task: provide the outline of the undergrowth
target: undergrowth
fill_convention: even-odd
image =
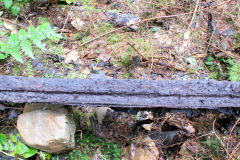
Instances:
[[[17,15],[18,15],[20,11],[23,6],[24,5],[30,1],[28,0],[0,0],[0,2],[3,2],[5,9],[6,9],[10,10],[12,14],[16,16]]]
[[[97,157],[101,159],[108,160],[119,160],[121,155],[122,150],[119,147],[117,143],[109,142],[91,133],[83,133],[82,137],[81,139],[80,135],[76,135],[76,143],[78,147],[74,150],[68,154],[68,156],[69,160],[75,160],[77,159],[82,160],[86,160],[93,159],[93,156]]]
[[[27,158],[31,157],[37,153],[37,150],[29,147],[24,144],[23,143],[20,139],[20,135],[18,133],[17,135],[9,134],[8,136],[4,135],[6,134],[0,133],[0,152],[8,156],[13,157],[19,156],[18,160],[19,158],[20,160],[23,159],[19,157]]]
[[[33,50],[32,44],[33,45],[34,45],[38,48],[44,50],[46,50],[45,46],[43,45],[42,41],[46,39],[49,39],[57,41],[63,37],[55,33],[55,29],[48,23],[44,23],[35,28],[32,24],[29,27],[27,32],[25,29],[20,29],[18,33],[12,33],[9,37],[7,42],[1,41],[0,42],[0,59],[5,59],[10,55],[14,57],[17,61],[23,63],[22,54],[23,52],[27,56],[33,59],[34,59]]]

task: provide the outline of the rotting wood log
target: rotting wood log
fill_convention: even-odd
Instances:
[[[84,104],[100,106],[125,107],[133,107],[150,108],[155,107],[178,108],[206,108],[210,109],[222,107],[240,107],[240,82],[217,81],[211,80],[207,81],[203,80],[162,80],[158,81],[150,80],[130,80],[108,79],[102,80],[80,79],[69,79],[47,78],[35,78],[19,77],[0,75],[0,101],[18,103],[28,103],[37,102],[52,103],[68,105],[84,105]]]

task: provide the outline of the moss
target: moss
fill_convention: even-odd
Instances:
[[[210,79],[214,79],[217,80],[218,78],[218,73],[217,72],[214,72],[210,73],[209,77],[210,75]]]
[[[110,34],[108,37],[108,41],[110,44],[114,44],[120,40],[120,37],[115,34]]]
[[[236,63],[238,64],[235,64],[229,68],[229,72],[228,73],[230,82],[231,81],[240,81],[240,63]]]
[[[115,27],[111,24],[107,22],[105,23],[104,23],[100,26],[97,28],[97,32],[100,33],[104,33],[114,28]]]
[[[80,148],[76,149],[69,153],[69,157],[67,157],[71,160],[80,159],[90,159],[95,155],[99,157],[101,157],[101,159],[109,160],[111,159],[116,160],[120,159],[120,158],[122,151],[122,150],[117,143],[111,142],[108,141],[97,136],[93,134],[88,132],[89,133],[83,133],[81,138],[80,134],[76,136],[76,142],[79,147]]]

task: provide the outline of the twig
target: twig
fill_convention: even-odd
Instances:
[[[163,62],[158,62],[157,64],[171,68],[173,68],[180,71],[186,72],[186,69],[184,69],[175,65],[176,64],[167,64]]]
[[[13,157],[13,158],[15,157],[10,154],[6,152],[2,151],[0,152],[6,155],[6,156]],[[24,160],[22,158],[18,158],[20,160]]]
[[[8,107],[0,104],[0,108],[15,109],[22,110],[23,110],[23,108],[13,107]]]
[[[5,18],[0,17],[0,20],[6,21],[7,22],[18,26],[22,28],[27,29],[27,27],[19,23],[14,22]]]
[[[142,54],[136,49],[134,45],[129,42],[127,42],[140,56],[146,60],[151,62],[152,66],[151,64],[151,69],[152,71],[152,67],[153,63],[156,64],[164,66],[171,68],[173,68],[177,70],[179,70],[185,72],[186,70],[187,69],[182,69],[182,68],[175,66],[177,65],[172,64],[168,64],[160,62],[157,62],[152,59],[156,58],[153,56],[151,57],[147,57]],[[158,59],[166,59],[166,57],[156,57]]]
[[[139,52],[141,51],[137,50],[135,46],[129,42],[127,42],[139,55],[143,58],[148,61],[150,61],[148,57],[145,56],[141,53]]]
[[[91,39],[88,41],[84,43],[83,43],[80,45],[76,47],[65,53],[66,54],[67,54],[83,46],[85,46],[85,45],[90,43],[98,39],[107,35],[115,32],[119,30],[121,30],[128,27],[129,26],[125,26],[118,28],[103,34],[92,39]]]
[[[216,117],[213,123],[213,132],[215,136],[219,139],[227,155],[228,157],[229,155],[229,153],[226,147],[226,146],[221,139],[217,134],[215,131],[215,127]]]
[[[191,140],[196,140],[201,138],[204,137],[214,134],[211,132],[206,134],[190,139]],[[185,142],[186,141],[181,141],[183,142],[179,142],[171,145],[163,146],[162,147],[162,148],[166,148],[173,147],[177,145],[179,145]]]
[[[62,29],[61,30],[60,36],[61,34],[62,36],[63,31],[68,20],[71,12],[76,3],[76,1],[71,7],[69,12],[68,13],[67,17],[65,21]]]
[[[191,20],[190,25],[189,23],[188,30],[190,28],[196,15],[197,9],[198,9],[199,1],[201,0],[197,0],[196,5],[194,11],[194,13]]]
[[[237,59],[240,59],[240,56],[233,54],[229,51],[227,51],[223,50],[216,46],[204,40],[203,41],[216,49],[220,50],[222,52],[228,57],[233,57]]]
[[[205,43],[209,45],[207,46],[211,46],[216,49],[217,49],[222,52],[228,57],[234,57],[236,59],[240,60],[240,56],[233,54],[229,51],[227,51],[223,50],[216,46],[210,43],[205,40],[201,40]],[[203,29],[201,26],[199,27],[202,29]],[[206,55],[208,54],[203,53]],[[187,23],[186,20],[185,23]],[[203,64],[205,65],[204,62]],[[207,68],[206,65],[205,67]]]
[[[14,128],[16,126],[0,126],[0,128]]]
[[[228,137],[228,142],[227,142],[227,150],[229,150],[229,143],[230,143],[230,140],[232,136],[232,133],[233,131],[236,127],[240,121],[240,118],[238,118],[238,120],[235,123],[230,132],[229,137]],[[234,152],[235,152],[235,147],[230,156],[230,157],[227,157],[227,159],[231,159],[232,155],[236,154]],[[236,150],[240,144],[240,143],[238,144]],[[228,154],[227,156],[229,156]],[[234,154],[233,153],[234,153]]]
[[[240,148],[239,149],[240,143],[240,142],[239,142],[236,147],[235,147],[233,151],[228,159],[229,160],[231,160],[235,154]]]
[[[65,53],[66,54],[67,54],[81,47],[85,46],[85,45],[90,43],[98,39],[107,35],[123,29],[126,28],[130,27],[129,26],[139,24],[150,21],[163,18],[171,18],[176,17],[183,16],[187,15],[201,12],[207,10],[211,8],[215,8],[222,5],[230,2],[234,0],[228,0],[224,2],[210,7],[204,8],[198,11],[194,12],[195,11],[181,14],[173,15],[166,16],[154,17],[142,20],[142,21],[134,23],[128,26],[125,26],[121,27],[105,33],[94,38],[76,47]]]
[[[89,18],[94,28],[96,28],[96,25],[95,25],[94,21],[93,21],[91,16],[89,12],[88,14]]]

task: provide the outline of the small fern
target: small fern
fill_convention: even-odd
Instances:
[[[18,15],[21,9],[21,4],[24,4],[28,2],[28,0],[0,0],[0,2],[3,2],[5,9],[9,9],[13,15],[16,15],[14,16]]]
[[[55,33],[54,28],[51,27],[49,23],[43,23],[36,28],[32,25],[28,27],[28,32],[24,29],[20,29],[17,35],[16,33],[10,35],[7,42],[0,41],[0,59],[4,59],[8,57],[8,55],[9,55],[13,56],[16,60],[22,63],[23,63],[22,56],[22,51],[27,56],[33,59],[34,59],[32,48],[33,44],[37,47],[44,50],[45,48],[42,43],[42,40],[49,39],[54,40],[58,40],[62,38],[60,35]]]

